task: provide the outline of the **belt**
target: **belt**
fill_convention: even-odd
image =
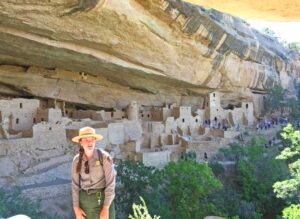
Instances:
[[[81,189],[81,191],[86,192],[88,194],[94,194],[98,192],[104,192],[105,190],[105,188],[102,188],[98,189]]]

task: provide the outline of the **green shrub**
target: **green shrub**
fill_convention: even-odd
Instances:
[[[165,168],[161,170],[159,174],[160,180],[160,185],[158,191],[159,194],[163,194],[167,204],[167,209],[159,214],[164,218],[201,218],[208,215],[212,212],[216,210],[215,206],[212,204],[207,202],[208,195],[214,191],[221,188],[222,186],[221,182],[215,178],[213,173],[206,163],[202,164],[197,163],[194,159],[188,159],[186,160],[181,160],[177,163],[173,162],[169,163]]]
[[[275,159],[278,154],[277,148],[264,148],[263,144],[267,141],[263,139],[252,138],[248,145],[244,146],[237,144],[232,144],[230,148],[219,150],[225,160],[235,161],[235,164],[230,165],[231,175],[225,174],[225,167],[222,173],[222,167],[217,164],[212,164],[213,170],[217,177],[223,181],[224,185],[223,190],[213,194],[210,198],[211,202],[220,210],[223,217],[231,217],[238,214],[243,219],[247,219],[260,218],[264,215],[275,218],[277,214],[279,214],[284,205],[284,202],[277,198],[273,192],[272,185],[279,179],[284,179],[288,174],[287,165],[283,162]]]
[[[187,218],[200,218],[206,216],[211,212],[215,212],[216,208],[213,204],[207,202],[207,196],[213,191],[220,188],[223,185],[214,176],[207,164],[198,164],[195,160],[187,158],[176,163],[172,162],[170,163],[161,170],[144,166],[142,163],[130,161],[124,161],[118,170],[118,176],[121,185],[117,192],[117,205],[119,205],[119,212],[123,212],[128,215],[131,213],[128,206],[131,205],[138,200],[140,194],[146,201],[151,212],[164,218]]]
[[[141,196],[140,199],[142,203],[138,205],[134,203],[132,207],[133,211],[133,216],[131,215],[129,215],[129,219],[160,219],[160,217],[155,215],[153,218],[150,214],[149,215],[148,209],[143,198]]]
[[[290,175],[283,181],[279,181],[274,184],[274,191],[278,197],[287,201],[290,206],[283,210],[283,218],[288,219],[293,219],[300,218],[300,158],[300,131],[294,129],[292,125],[289,125],[283,129],[282,136],[286,142],[287,146],[281,153],[277,158],[278,159],[287,161],[289,164],[289,169]],[[294,203],[291,205],[289,204]]]
[[[11,192],[7,192],[0,190],[0,215],[3,217],[9,217],[18,214],[23,214],[28,216],[34,219],[42,218],[45,219],[57,219],[61,218],[56,215],[49,215],[45,213],[40,210],[41,209],[40,202],[36,201],[32,201],[23,197],[20,189],[16,189],[16,190]]]
[[[116,191],[116,201],[117,211],[124,213],[125,215],[129,215],[131,212],[131,207],[133,203],[138,201],[140,196],[146,198],[146,202],[149,195],[150,191],[156,188],[154,176],[155,168],[151,167],[147,167],[142,163],[128,160],[120,163],[118,167],[118,176],[117,178],[121,185],[120,185]]]
[[[283,210],[283,218],[286,219],[299,219],[300,217],[300,204],[296,205],[292,205],[288,207]]]

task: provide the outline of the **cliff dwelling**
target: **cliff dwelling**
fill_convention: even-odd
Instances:
[[[0,167],[0,188],[11,188],[20,187],[30,198],[40,200],[45,209],[63,210],[70,202],[70,171],[73,158],[80,148],[70,141],[83,126],[92,126],[104,139],[97,143],[97,147],[106,150],[113,158],[116,163],[126,160],[140,161],[148,167],[162,168],[172,161],[179,161],[191,153],[199,164],[217,160],[216,155],[220,149],[228,147],[231,143],[242,142],[245,133],[253,131],[265,120],[264,105],[268,90],[279,85],[292,96],[299,91],[300,55],[286,48],[275,38],[252,28],[245,20],[207,7],[216,7],[209,1],[153,0],[93,0],[89,1],[63,0],[40,1],[36,0],[16,1],[0,0]],[[188,3],[210,2],[206,7]],[[281,21],[289,17],[283,14],[277,16]],[[252,12],[246,0],[241,3]],[[224,5],[220,3],[220,10],[227,11]],[[54,200],[54,204],[48,205],[49,200]],[[273,17],[276,10],[268,14]],[[288,8],[282,7],[279,12]]]
[[[67,107],[65,102],[48,100],[16,98],[0,100],[1,124],[1,139],[0,146],[6,148],[4,156],[14,152],[18,148],[19,153],[29,154],[36,149],[40,151],[37,157],[32,158],[28,157],[30,161],[26,166],[19,167],[19,171],[25,171],[37,162],[48,156],[51,150],[51,156],[64,154],[71,142],[72,137],[76,136],[80,128],[84,126],[92,126],[104,137],[104,141],[99,142],[97,147],[110,151],[117,160],[130,159],[139,160],[148,165],[159,167],[166,164],[170,161],[175,161],[179,159],[181,154],[192,151],[205,151],[207,160],[212,158],[219,148],[228,144],[246,127],[254,127],[256,120],[254,114],[252,102],[240,102],[241,108],[223,109],[221,105],[222,93],[216,91],[207,95],[208,104],[204,104],[204,108],[196,108],[192,111],[193,106],[177,106],[174,102],[161,107],[140,105],[137,101],[133,101],[126,107],[122,109],[113,109],[109,111],[101,110],[85,110]],[[199,155],[196,160],[204,161],[203,155]],[[208,136],[211,140],[207,142]]]

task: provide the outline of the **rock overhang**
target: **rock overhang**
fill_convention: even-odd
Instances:
[[[64,14],[70,9],[71,1],[64,3],[56,1],[41,4],[33,0],[29,3],[25,2],[14,5],[4,1],[0,3],[2,9],[0,29],[0,64],[30,67],[35,66],[47,69],[58,69],[90,75],[105,77],[109,80],[133,90],[154,95],[195,96],[205,94],[216,89],[224,89],[230,91],[247,89],[263,91],[274,84],[280,83],[278,65],[289,63],[289,57],[285,49],[275,40],[252,29],[243,20],[212,10],[207,10],[179,1],[168,0],[162,1],[155,0],[143,1],[120,1],[113,0],[87,11],[83,10],[72,14]],[[32,10],[37,6],[39,10]]]

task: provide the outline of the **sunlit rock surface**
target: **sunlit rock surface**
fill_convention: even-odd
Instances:
[[[22,96],[32,96],[64,100],[68,102],[108,108],[115,107],[120,108],[127,105],[134,99],[144,105],[160,105],[173,102],[181,104],[183,96],[186,104],[194,100],[213,90],[239,93],[239,96],[249,97],[252,92],[265,92],[267,88],[280,83],[286,87],[293,81],[291,77],[296,74],[297,68],[289,54],[277,41],[250,28],[248,24],[242,20],[213,10],[208,11],[200,7],[174,0],[130,0],[90,1],[78,4],[76,0],[63,0],[40,1],[35,0],[13,1],[4,0],[0,2],[0,78],[0,92],[5,95]]]
[[[233,0],[229,1],[217,0],[184,0],[184,1],[215,9],[224,12],[240,17],[247,19],[255,19],[275,21],[300,21],[300,12],[299,14],[300,6],[300,2],[297,0],[282,1],[264,0],[259,1],[243,0]]]

